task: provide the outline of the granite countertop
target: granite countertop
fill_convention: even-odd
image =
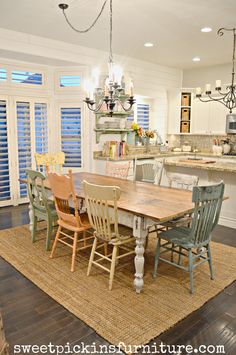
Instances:
[[[217,160],[213,158],[212,160],[216,160],[216,162],[214,163],[204,163],[205,159],[197,161],[191,161],[186,162],[181,159],[176,160],[178,159],[173,160],[169,159],[165,161],[165,165],[168,166],[184,167],[191,168],[207,170],[216,171],[227,172],[236,173],[236,159],[235,162],[223,161],[217,161]]]
[[[194,156],[195,157],[195,153],[191,152],[175,152],[171,151],[169,152],[162,152],[156,153],[156,152],[136,154],[125,155],[124,157],[117,157],[111,158],[105,157],[101,155],[95,155],[94,158],[96,160],[100,160],[119,161],[123,161],[132,160],[136,158],[139,159],[163,158],[175,157]],[[236,162],[236,156],[223,155],[217,156],[212,154],[214,153],[210,152],[203,152],[205,153],[197,152],[196,156],[205,157],[211,157],[216,160],[221,159],[226,159],[224,160],[231,159],[235,159],[235,164]],[[196,165],[196,163],[193,164]]]

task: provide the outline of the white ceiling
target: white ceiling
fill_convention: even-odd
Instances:
[[[219,27],[236,27],[236,0],[230,0],[113,0],[114,16],[114,40],[113,49],[115,53],[173,67],[186,68],[221,64],[231,62],[232,42],[232,33],[227,33],[222,37],[217,37],[216,32]],[[74,26],[81,28],[87,27],[96,16],[104,0],[1,0],[0,27],[89,47],[104,50],[108,49],[109,40],[108,5],[96,26],[88,34],[78,34],[71,30],[66,23],[62,14],[58,7],[59,3],[64,2],[69,4],[68,15]],[[208,25],[214,29],[211,33],[201,33],[200,29]],[[155,44],[154,48],[146,48],[142,45],[147,41]],[[201,62],[195,63],[191,62],[194,56],[201,56]]]

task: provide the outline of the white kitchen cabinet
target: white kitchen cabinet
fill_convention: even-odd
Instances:
[[[220,135],[225,134],[226,116],[228,112],[227,108],[220,103],[212,101],[210,102],[202,102],[195,98],[192,105],[192,126],[191,133],[196,134],[205,134]]]
[[[179,134],[180,132],[180,125],[181,99],[181,94],[180,90],[175,89],[177,90],[170,90],[168,93],[168,134]]]
[[[204,103],[198,100],[199,99],[194,99],[192,105],[192,112],[191,129],[191,133],[196,134],[205,134],[209,133],[209,128],[210,108],[210,103]]]
[[[218,102],[210,102],[210,108],[209,127],[209,133],[212,134],[225,134],[226,130],[226,116],[229,112],[229,110],[222,104]]]

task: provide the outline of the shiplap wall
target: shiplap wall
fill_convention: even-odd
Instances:
[[[78,94],[61,94],[55,91],[55,70],[59,71],[76,70],[77,65],[81,67],[89,74],[94,66],[98,66],[104,75],[107,71],[107,67],[108,53],[90,48],[75,45],[18,32],[8,30],[4,29],[0,29],[0,52],[10,59],[0,58],[1,63],[5,63],[10,65],[17,64],[17,60],[12,60],[12,58],[19,58],[25,61],[25,66],[29,68],[29,64],[26,62],[31,62],[32,68],[42,68],[45,72],[49,79],[47,86],[37,93],[47,98],[53,98],[51,108],[51,119],[57,112],[56,108],[59,102],[66,101],[76,102],[78,98]],[[166,134],[166,126],[168,105],[167,92],[170,89],[182,87],[182,70],[163,66],[117,55],[114,55],[115,62],[123,66],[125,72],[127,72],[133,79],[135,87],[135,93],[153,100],[152,116],[150,118],[150,128],[158,129],[164,139]],[[96,148],[93,130],[94,122],[94,115],[85,109],[86,121],[86,129],[89,133],[85,149],[88,161],[92,163],[92,151]],[[6,93],[7,88],[0,87],[0,93]],[[8,94],[15,92],[14,89],[9,88]],[[21,89],[22,96],[25,89]],[[47,63],[51,65],[41,65]],[[62,61],[65,65],[61,66]],[[32,95],[37,95],[33,92]]]

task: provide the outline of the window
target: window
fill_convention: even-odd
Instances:
[[[17,124],[18,146],[18,160],[19,178],[26,179],[26,174],[25,170],[28,168],[31,168],[31,150],[32,152],[31,143],[31,139],[30,116],[30,102],[16,102]],[[27,197],[27,189],[26,184],[20,183],[20,197]]]
[[[7,73],[6,69],[2,68],[0,68],[0,82],[3,82],[7,80]]]
[[[24,71],[14,70],[11,74],[11,78],[13,83],[29,84],[34,85],[42,85],[42,74],[33,72]]]
[[[142,104],[138,103],[137,106],[137,122],[140,127],[144,130],[149,130],[149,105],[147,104]]]
[[[81,160],[81,108],[77,107],[65,107],[61,109],[61,149],[65,154],[65,162],[64,167],[82,167]]]
[[[48,136],[47,115],[47,104],[45,103],[35,103],[34,107],[35,121],[35,151],[38,153],[44,153],[48,151]]]
[[[60,87],[80,87],[81,83],[81,79],[80,75],[61,75],[60,78]]]
[[[8,145],[7,124],[7,116],[6,101],[2,100],[0,100],[0,201],[8,200],[11,198],[10,187],[9,165]]]

